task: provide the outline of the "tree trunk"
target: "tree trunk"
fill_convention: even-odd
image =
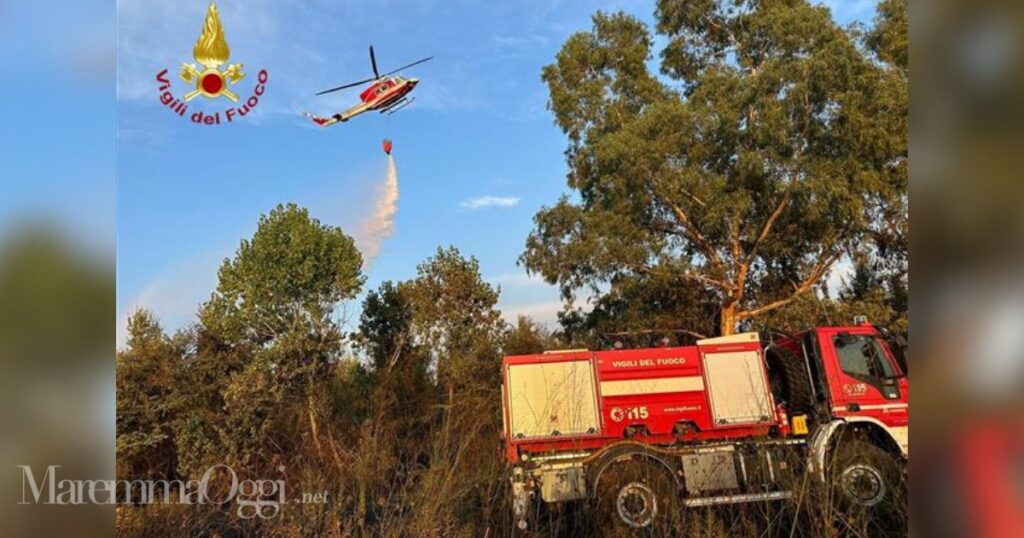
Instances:
[[[364,529],[365,528],[367,508],[367,501],[366,480],[359,480],[357,507],[357,517],[359,528]]]
[[[333,431],[333,428],[328,420],[327,427],[327,431],[328,439],[333,458],[338,470],[338,472],[344,475],[345,469],[335,442]]]
[[[452,420],[454,393],[453,386],[450,381],[448,384],[448,398],[444,416],[443,439],[442,446],[447,449],[449,441],[449,436]]]
[[[323,457],[322,447],[321,446],[319,436],[319,430],[315,415],[314,403],[312,395],[309,395],[308,400],[308,416],[310,424],[311,435],[316,453],[319,458]]]
[[[738,303],[733,302],[724,304],[722,306],[720,318],[720,336],[729,336],[735,333],[737,304]]]

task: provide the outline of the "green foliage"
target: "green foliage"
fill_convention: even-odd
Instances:
[[[416,342],[413,332],[414,306],[410,298],[411,282],[396,284],[386,280],[377,290],[369,292],[364,300],[359,329],[353,339],[369,361],[370,371],[366,373],[372,403],[369,407],[376,421],[385,421],[400,431],[408,433],[421,430],[431,417],[422,411],[429,409],[435,402],[436,394],[428,369],[431,359],[425,348]],[[421,412],[409,412],[410,408]]]
[[[411,329],[413,313],[409,298],[408,286],[397,285],[390,281],[385,281],[377,290],[369,292],[364,300],[360,321],[359,330],[355,337],[356,342],[367,356],[375,371],[380,372],[394,367],[399,360],[407,359],[413,348]]]
[[[877,7],[877,14],[873,29],[867,34],[867,43],[871,50],[877,54],[879,58],[886,62],[897,66],[904,71],[909,70],[908,5],[908,0],[882,0]]]
[[[628,348],[657,346],[665,338],[675,345],[690,345],[697,338],[713,335],[717,329],[716,297],[703,287],[692,282],[679,280],[668,275],[655,273],[626,276],[616,279],[604,294],[595,301],[590,311],[570,310],[560,314],[564,337],[572,343],[571,347],[607,348],[617,342]]]
[[[576,194],[538,212],[521,261],[571,297],[582,287],[598,290],[609,283],[657,275],[701,286],[715,296],[722,331],[731,333],[736,323],[786,305],[813,288],[841,256],[859,246],[880,214],[897,219],[905,213],[906,179],[906,80],[876,64],[859,44],[855,33],[836,26],[827,9],[804,2],[716,1],[687,2],[660,0],[657,9],[657,31],[669,40],[661,55],[662,80],[647,68],[653,41],[645,24],[625,14],[595,14],[591,31],[573,34],[543,73],[556,121],[568,137],[568,185]]]
[[[118,473],[122,476],[157,478],[174,477],[177,460],[174,448],[174,428],[178,419],[180,408],[176,393],[176,371],[179,366],[181,352],[164,333],[156,319],[146,309],[133,312],[128,321],[128,339],[126,349],[117,353],[116,370],[116,444]]]
[[[865,257],[856,263],[853,275],[839,295],[839,305],[853,314],[846,319],[852,319],[857,315],[865,315],[874,323],[896,333],[905,335],[909,334],[908,305],[909,291],[906,286],[906,272],[893,272],[883,265],[875,263],[869,258]]]
[[[338,362],[332,372],[329,384],[328,396],[330,400],[331,415],[344,427],[348,428],[358,426],[368,419],[372,409],[373,397],[374,379],[372,375],[356,357],[345,357]]]
[[[816,326],[851,325],[857,316],[865,316],[872,323],[895,333],[905,336],[909,334],[909,326],[906,289],[898,279],[894,281],[891,276],[878,271],[876,266],[863,258],[855,264],[853,276],[840,288],[838,297],[830,297],[826,294],[808,294],[781,308],[764,315],[749,327],[757,330],[768,328],[794,333]]]
[[[474,257],[464,258],[455,247],[445,249],[439,248],[435,255],[417,266],[417,277],[407,285],[408,299],[412,308],[412,330],[416,343],[428,353],[437,372],[440,383],[450,388],[497,387],[500,359],[497,348],[506,325],[495,307],[500,292],[483,280],[479,271],[479,263]]]
[[[233,259],[225,260],[220,269],[217,289],[200,314],[203,325],[229,343],[248,342],[261,346],[300,325],[324,325],[339,302],[354,297],[363,283],[361,269],[363,260],[352,239],[339,228],[324,225],[309,216],[308,211],[293,204],[278,206],[260,219],[256,233],[251,239],[242,241]]]
[[[27,371],[59,369],[63,372],[96,366],[98,357],[108,357],[110,352],[109,322],[115,310],[114,270],[103,265],[89,253],[82,252],[58,231],[43,223],[29,223],[25,226],[16,225],[0,236],[0,376],[13,380],[19,378],[20,369]]]
[[[354,453],[347,471],[354,479],[352,500],[355,519],[372,534],[451,535],[456,534],[479,535],[481,521],[490,521],[489,513],[501,507],[504,464],[496,458],[483,461],[476,455],[495,452],[500,426],[498,390],[499,349],[506,336],[506,326],[495,307],[499,293],[481,278],[477,260],[464,258],[456,248],[446,248],[419,265],[415,279],[399,283],[387,282],[367,294],[354,342],[365,355],[368,367],[346,364],[345,382],[337,384],[337,396],[359,397],[369,393],[365,417],[351,439]],[[354,405],[362,413],[363,405]]]
[[[558,346],[556,338],[544,327],[536,323],[528,317],[520,315],[517,319],[516,324],[508,328],[504,335],[501,347],[503,355],[516,355],[535,354],[554,349]]]
[[[352,240],[339,228],[323,225],[300,207],[282,204],[261,218],[253,238],[242,241],[234,258],[225,261],[220,268],[218,286],[208,302],[199,311],[199,324],[194,330],[195,346],[182,371],[182,395],[188,410],[176,437],[184,471],[195,474],[212,463],[225,461],[255,469],[269,465],[284,452],[301,444],[303,436],[318,443],[319,418],[327,413],[331,366],[341,357],[343,336],[333,316],[341,301],[354,297],[363,282],[361,257]]]

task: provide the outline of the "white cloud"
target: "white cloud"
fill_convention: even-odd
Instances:
[[[505,197],[488,195],[473,198],[463,201],[460,205],[464,208],[474,210],[492,207],[513,207],[519,204],[521,197]]]

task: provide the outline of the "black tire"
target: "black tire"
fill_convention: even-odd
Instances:
[[[893,455],[870,443],[858,440],[841,440],[833,453],[829,467],[830,494],[835,517],[844,526],[849,527],[856,532],[872,536],[904,536],[907,531],[907,481],[900,465]]]
[[[809,413],[813,408],[814,402],[807,370],[803,360],[792,352],[784,348],[773,346],[766,350],[766,357],[773,396],[777,403],[785,402],[787,411],[791,414]]]
[[[642,458],[614,462],[602,473],[596,486],[596,496],[593,508],[595,512],[593,535],[608,537],[629,536],[642,536],[659,537],[672,536],[680,528],[681,516],[680,492],[673,477],[665,467],[656,462]]]

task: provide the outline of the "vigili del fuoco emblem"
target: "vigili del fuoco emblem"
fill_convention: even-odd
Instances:
[[[184,96],[184,101],[189,101],[199,95],[212,99],[222,95],[234,102],[238,102],[238,96],[228,88],[229,84],[234,85],[245,77],[241,63],[230,64],[223,73],[219,68],[229,59],[230,51],[215,3],[211,2],[205,20],[202,31],[193,49],[194,60],[206,69],[200,72],[193,64],[183,63],[180,77],[187,83],[195,83],[195,88]]]
[[[251,95],[243,101],[235,88],[246,77],[242,63],[228,63],[230,50],[216,4],[211,1],[199,36],[193,48],[193,57],[196,63],[182,63],[179,77],[191,88],[181,98],[171,92],[172,84],[166,68],[157,74],[156,79],[159,84],[160,103],[182,118],[188,114],[189,102],[199,96],[212,100],[223,96],[233,103],[241,105],[221,110],[199,110],[188,116],[193,123],[205,125],[218,125],[231,122],[250,113],[258,104],[265,90],[268,74],[264,69],[259,70]]]

